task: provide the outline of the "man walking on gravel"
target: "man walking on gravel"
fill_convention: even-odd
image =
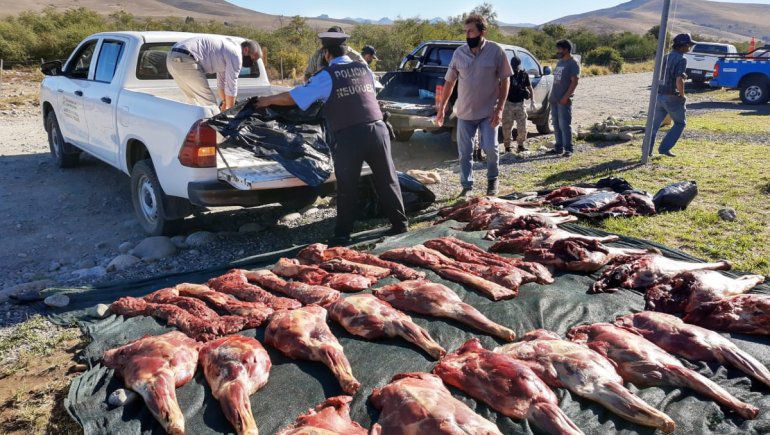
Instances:
[[[487,167],[487,195],[496,195],[498,191],[498,157],[497,130],[501,121],[510,83],[508,79],[513,73],[502,46],[485,38],[488,25],[486,19],[476,14],[472,14],[464,21],[467,44],[455,49],[446,74],[443,97],[438,99],[436,121],[439,126],[443,125],[447,103],[457,83],[458,96],[454,107],[457,115],[457,136],[462,190],[460,197],[466,197],[471,193],[473,185],[472,159],[474,149],[473,136],[479,131],[481,149],[485,152]]]
[[[510,79],[510,84],[508,95],[503,114],[502,124],[505,152],[512,152],[512,130],[515,122],[517,130],[517,152],[521,152],[526,151],[524,144],[527,138],[527,113],[524,105],[524,101],[529,99],[531,107],[534,107],[534,101],[531,99],[534,93],[529,77],[528,72],[520,68],[521,60],[517,57],[513,57],[510,62],[513,71],[513,75]]]
[[[680,137],[686,125],[686,100],[684,83],[687,77],[686,72],[687,60],[683,55],[691,50],[695,43],[689,34],[679,34],[673,38],[672,50],[668,55],[664,62],[662,82],[659,87],[656,103],[656,108],[653,120],[652,143],[653,145],[657,132],[667,115],[673,120],[673,125],[661,142],[658,150],[661,155],[676,157],[671,151]],[[653,146],[651,144],[649,154],[652,155]]]
[[[549,100],[551,107],[551,116],[555,137],[555,147],[549,154],[562,155],[569,158],[573,153],[572,130],[571,124],[572,120],[572,97],[577,86],[580,74],[580,66],[572,55],[572,43],[568,40],[560,40],[556,44],[558,62],[553,72],[554,81]]]

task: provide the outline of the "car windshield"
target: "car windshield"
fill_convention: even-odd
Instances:
[[[697,44],[693,47],[692,52],[697,53],[711,54],[715,54],[719,55],[728,53],[728,47],[723,45],[703,44]]]
[[[166,42],[162,43],[144,43],[140,49],[137,65],[136,75],[139,80],[167,80],[172,78],[167,69],[166,64],[166,58],[171,49],[174,44],[173,42]],[[260,74],[258,66],[253,67],[251,58],[246,57],[242,66],[239,78],[258,78]],[[208,74],[207,78],[211,79],[216,78],[215,74]]]
[[[445,47],[435,47],[430,49],[425,58],[424,63],[425,66],[431,66],[448,67],[451,60],[456,47]]]

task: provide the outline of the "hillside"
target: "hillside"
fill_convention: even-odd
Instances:
[[[14,15],[27,10],[40,10],[48,6],[64,9],[64,8],[85,7],[103,14],[108,14],[122,10],[129,12],[137,16],[150,17],[166,17],[170,16],[185,17],[189,16],[198,19],[209,19],[218,21],[244,23],[267,29],[273,29],[281,26],[282,20],[286,22],[287,18],[258,12],[237,6],[224,0],[64,0],[33,0],[22,2],[11,0],[0,0],[0,16]],[[313,28],[324,29],[336,24],[347,27],[353,24],[342,20],[309,18],[308,22]]]
[[[764,41],[770,40],[770,5],[716,2],[703,0],[674,0],[671,14],[672,18],[672,33],[687,32],[703,35],[712,38],[734,41],[745,40],[753,36]],[[653,26],[659,24],[663,0],[632,0],[614,7],[564,17],[551,22],[567,25],[571,27],[583,27],[602,32],[614,32],[627,30],[638,33],[644,32]]]

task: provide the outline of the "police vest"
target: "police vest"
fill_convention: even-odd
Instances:
[[[376,96],[373,77],[366,64],[359,62],[344,63],[327,66],[324,70],[328,72],[332,80],[332,88],[331,93],[324,106],[323,110],[330,129],[334,132],[359,124],[377,121],[383,118]]]

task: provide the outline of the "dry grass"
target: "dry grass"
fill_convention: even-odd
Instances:
[[[0,354],[3,358],[0,362],[0,433],[7,434],[75,434],[82,433],[82,429],[71,419],[64,408],[64,399],[68,393],[70,381],[76,374],[73,353],[83,345],[80,332],[75,328],[65,329],[56,327],[40,316],[34,316],[19,326],[11,333],[0,338]]]
[[[630,63],[623,63],[621,74],[633,73],[650,72],[654,70],[654,61],[650,61]],[[596,65],[585,65],[581,70],[581,76],[599,76],[617,74],[608,68],[608,67]]]
[[[736,269],[769,275],[770,270],[770,216],[766,205],[770,197],[770,176],[766,169],[770,164],[770,156],[767,152],[767,143],[730,137],[734,132],[744,132],[757,124],[758,120],[732,112],[713,112],[693,118],[687,128],[730,133],[717,140],[683,139],[676,147],[677,158],[655,158],[646,166],[639,166],[641,144],[639,139],[627,143],[600,147],[589,147],[588,151],[575,154],[571,159],[546,160],[535,164],[523,173],[508,174],[508,178],[501,181],[506,191],[530,191],[584,181],[593,181],[611,175],[623,177],[636,187],[653,193],[669,183],[691,179],[698,183],[700,193],[686,211],[649,217],[608,219],[595,224],[600,228],[620,234],[652,240],[709,260],[727,259],[735,265]],[[737,212],[738,219],[734,222],[721,221],[716,213],[722,207],[733,207]],[[728,123],[724,122],[725,117],[735,119]]]

